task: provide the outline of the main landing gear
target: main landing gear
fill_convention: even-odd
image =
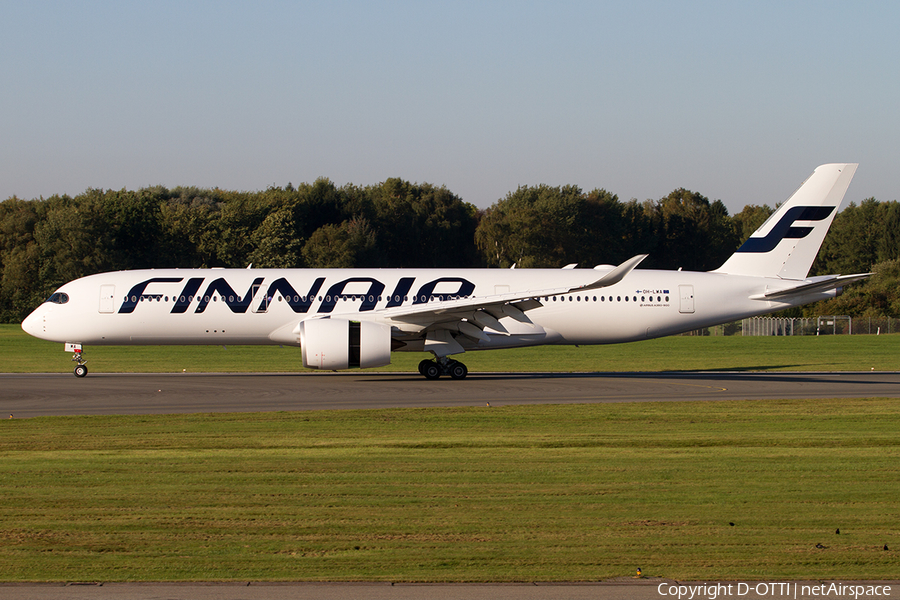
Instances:
[[[81,349],[76,349],[71,360],[77,363],[73,371],[75,376],[81,378],[85,377],[88,373],[88,369]]]
[[[418,370],[426,379],[433,380],[439,379],[443,375],[448,375],[455,380],[460,380],[466,378],[468,370],[466,366],[460,362],[446,357],[442,357],[434,360],[427,359],[423,360],[419,363]]]

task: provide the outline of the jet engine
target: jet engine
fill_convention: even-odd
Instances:
[[[341,319],[311,319],[300,322],[299,329],[303,366],[307,368],[334,370],[353,368],[370,368],[388,365],[391,361],[391,330],[389,326],[367,321],[360,322]]]

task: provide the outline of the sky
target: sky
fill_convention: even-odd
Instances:
[[[372,185],[393,177],[442,186],[482,209],[523,185],[576,185],[587,191],[602,187],[623,199],[658,199],[681,187],[724,201],[732,215],[747,205],[783,202],[820,163],[861,163],[844,203],[874,197],[882,201],[900,199],[896,168],[900,135],[900,2],[711,1],[535,2],[221,1],[95,1],[61,2],[0,0],[0,199],[76,195],[89,188],[130,189],[159,185],[252,191],[327,178],[338,184]]]

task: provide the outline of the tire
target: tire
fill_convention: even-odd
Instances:
[[[433,361],[428,359],[424,359],[419,363],[418,368],[418,370],[420,374],[424,376],[425,374],[424,370],[429,364],[433,364],[435,362]]]
[[[448,371],[451,378],[455,380],[460,380],[464,379],[467,375],[467,367],[463,363],[454,361],[449,367]]]
[[[74,375],[77,377],[82,378],[86,376],[88,372],[88,368],[84,365],[79,365],[74,368]]]
[[[440,378],[441,374],[441,369],[439,365],[435,362],[431,361],[427,361],[429,364],[423,367],[422,375],[427,379],[432,380],[436,380]]]

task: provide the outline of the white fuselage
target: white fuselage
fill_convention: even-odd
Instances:
[[[598,270],[402,269],[243,269],[169,269],[114,272],[88,276],[66,284],[58,290],[68,301],[43,303],[22,324],[31,335],[49,340],[90,345],[299,344],[297,326],[303,320],[328,317],[389,324],[397,350],[422,351],[424,340],[414,318],[394,319],[391,315],[414,308],[423,309],[462,297],[491,299],[509,295],[534,297],[543,305],[528,310],[526,322],[507,316],[499,319],[505,331],[483,326],[487,340],[458,336],[465,350],[473,350],[547,344],[606,344],[660,337],[779,310],[834,296],[834,291],[818,292],[777,302],[750,298],[794,284],[780,279],[700,272],[635,270],[616,285],[586,291],[544,296],[541,291],[589,284],[598,278]]]
[[[392,351],[427,351],[436,359],[419,363],[419,372],[427,378],[465,378],[468,369],[461,362],[447,358],[467,351],[549,344],[610,344],[660,337],[758,315],[833,297],[840,287],[870,274],[807,276],[856,169],[856,163],[820,165],[799,189],[715,272],[636,270],[646,255],[637,255],[617,266],[562,270],[436,269],[173,269],[127,271],[92,275],[65,284],[23,321],[22,328],[36,337],[66,343],[75,354],[75,376],[86,376],[81,345],[300,344],[303,366],[321,369],[369,368],[390,364]]]

